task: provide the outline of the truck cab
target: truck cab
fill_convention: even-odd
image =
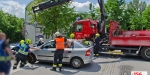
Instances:
[[[98,32],[97,27],[98,21],[89,19],[85,20],[80,20],[76,21],[74,25],[73,26],[73,32],[75,36],[75,39],[84,39],[86,37],[90,39]]]

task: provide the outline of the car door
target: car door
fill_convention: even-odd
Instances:
[[[37,52],[38,59],[41,60],[49,60],[49,61],[53,60],[53,52],[55,49],[53,44],[55,43],[52,41],[51,41],[47,43],[42,46],[40,51]]]
[[[66,48],[65,48],[63,56],[63,62],[69,62],[71,57],[72,57],[72,52],[73,54],[72,50],[73,42],[72,45]],[[68,45],[68,42],[66,42],[65,45]]]

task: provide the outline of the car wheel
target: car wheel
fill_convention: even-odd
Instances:
[[[27,59],[28,57],[28,61],[30,64],[34,64],[36,61],[36,56],[32,53],[28,53]]]
[[[141,51],[141,55],[144,60],[148,60],[149,62],[150,58],[150,47],[143,47]]]
[[[72,58],[70,63],[73,68],[78,69],[82,67],[83,67],[84,63],[82,59],[78,57],[73,57],[75,58]]]

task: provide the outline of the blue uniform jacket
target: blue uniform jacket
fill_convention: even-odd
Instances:
[[[96,37],[94,41],[95,41],[95,45],[98,46],[101,44],[99,43],[101,40],[101,38],[100,37]]]

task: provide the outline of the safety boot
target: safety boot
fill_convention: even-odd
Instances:
[[[100,56],[98,55],[100,54],[96,54],[96,57]]]
[[[59,68],[60,73],[61,72],[62,66],[62,64],[58,64]]]
[[[17,69],[17,65],[15,63],[13,66],[13,70]]]
[[[20,64],[20,68],[24,67],[25,65],[26,64],[22,63]]]
[[[59,67],[59,71],[61,72],[62,68],[63,67]]]
[[[53,69],[49,69],[52,71],[56,71],[56,67],[51,68]]]
[[[13,70],[17,69],[17,67],[13,67]]]

